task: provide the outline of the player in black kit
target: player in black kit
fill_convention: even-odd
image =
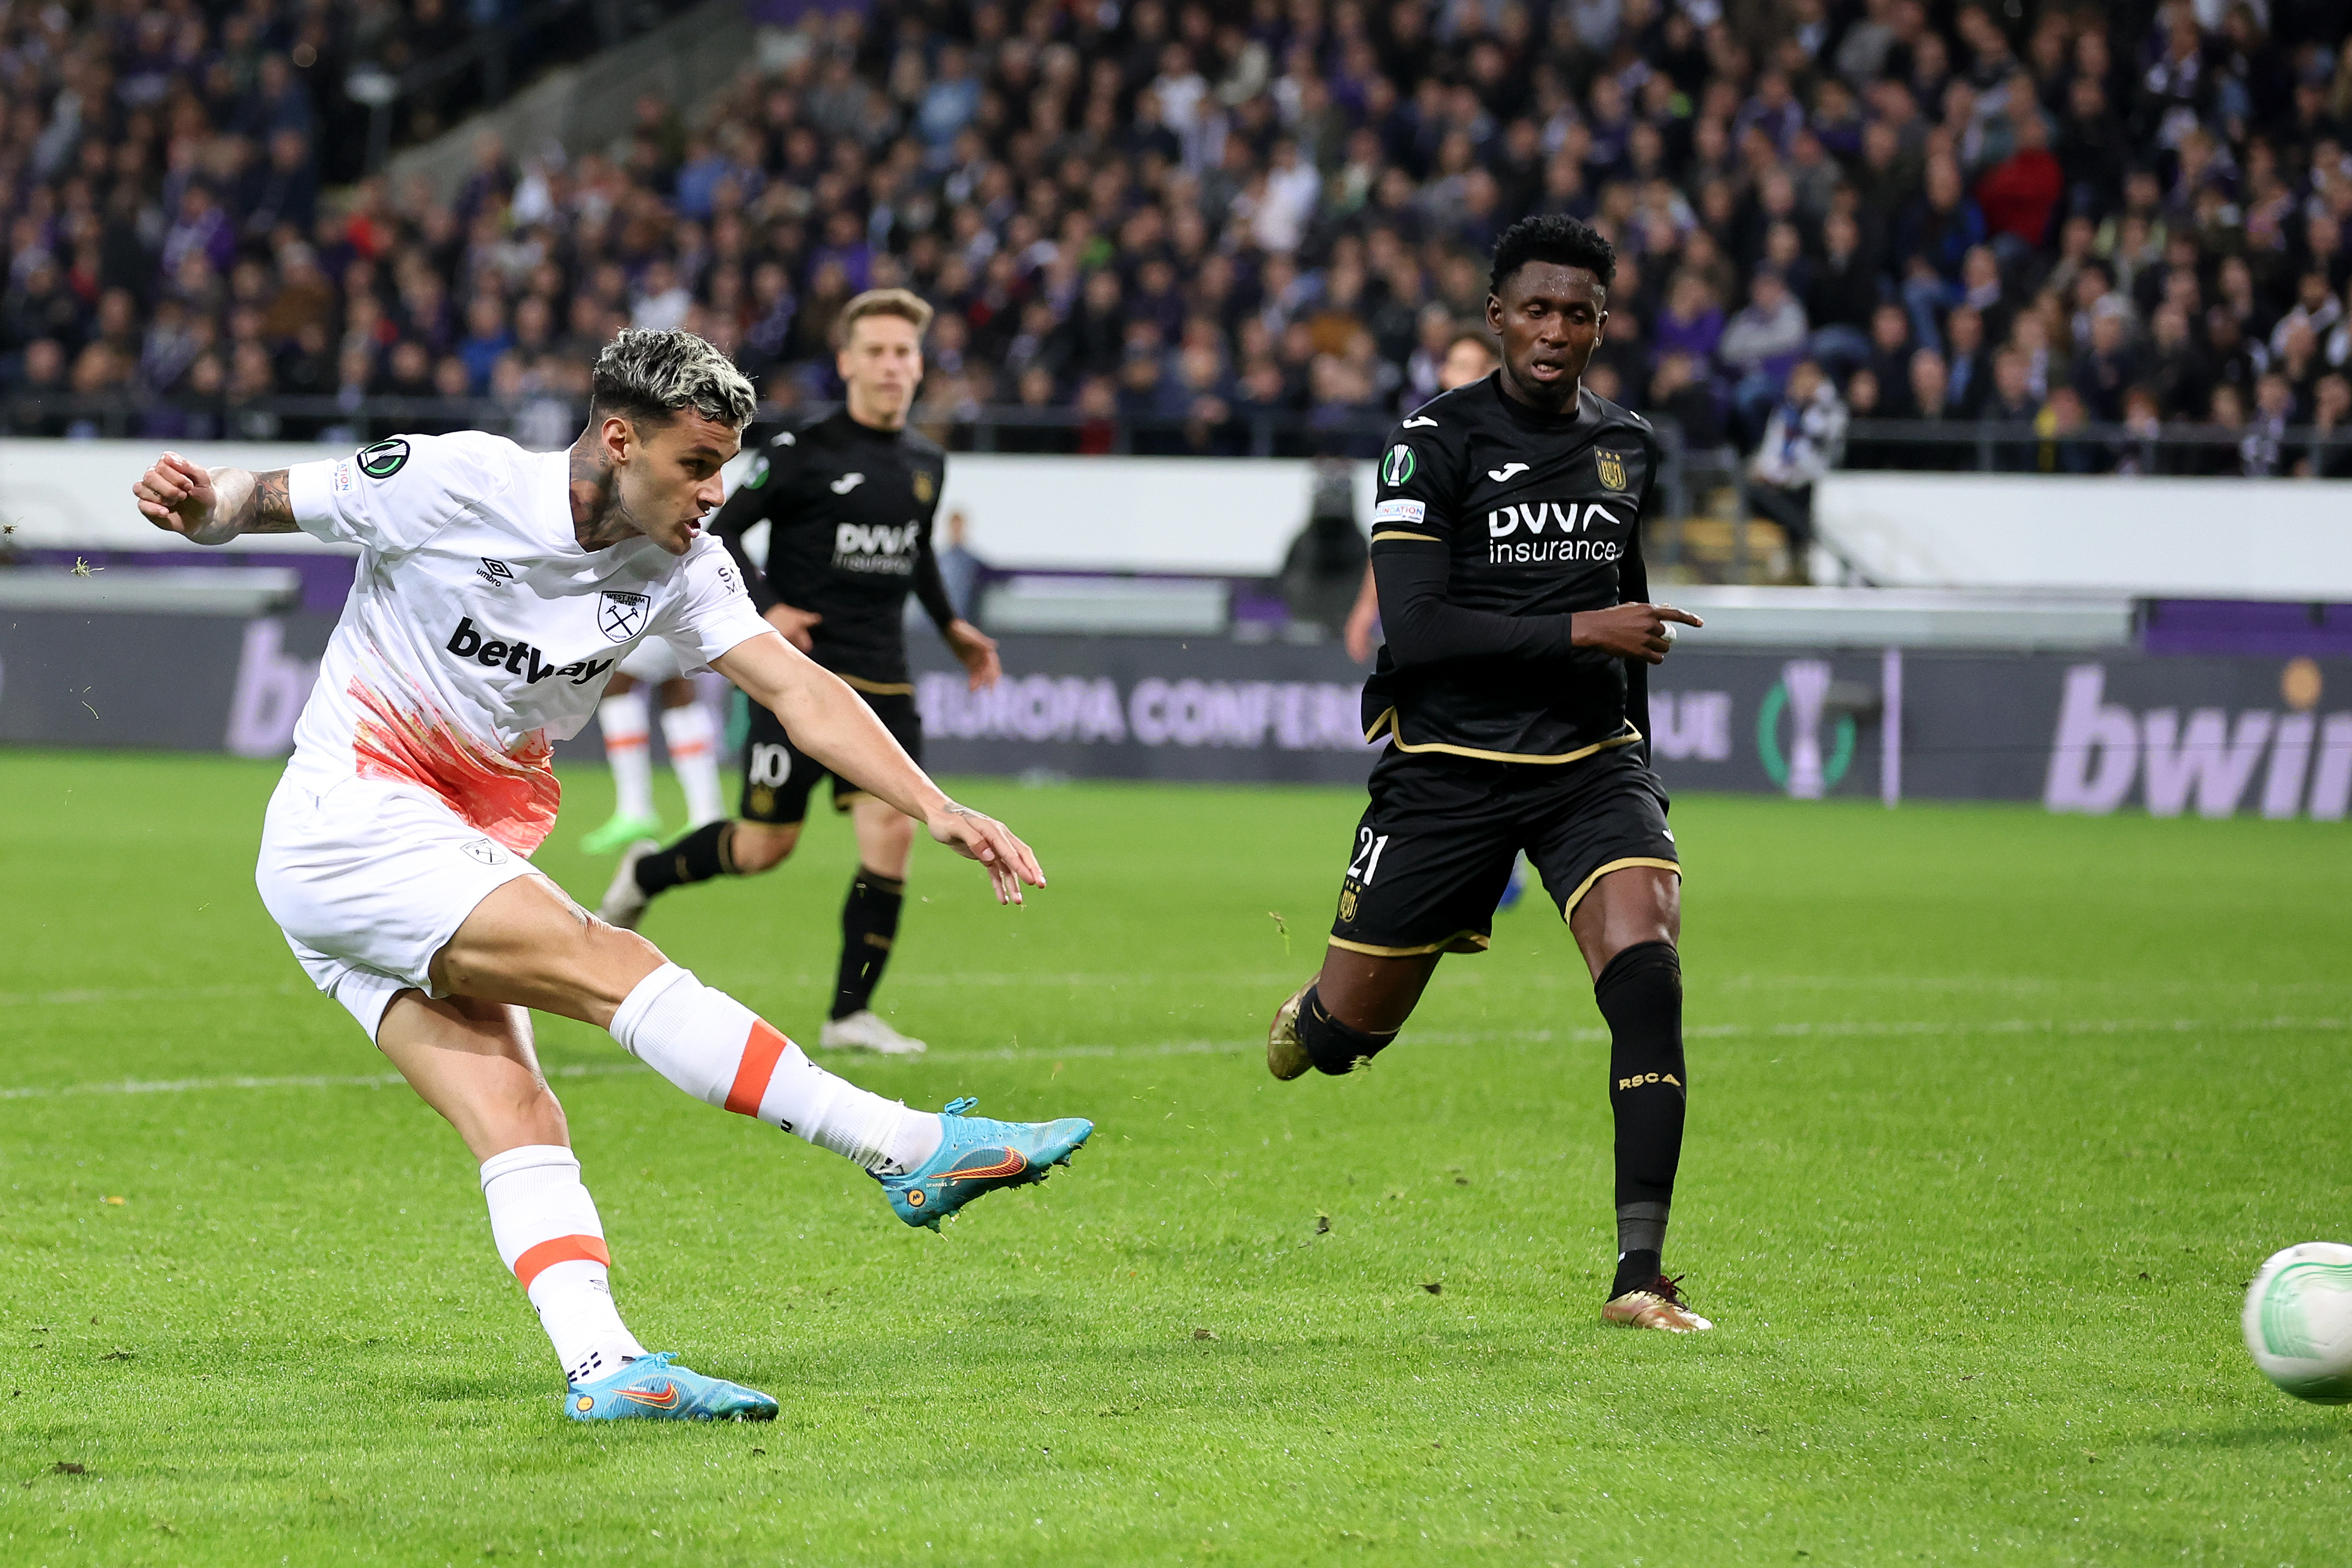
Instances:
[[[1387,642],[1364,690],[1367,736],[1390,740],[1369,778],[1370,804],[1355,833],[1322,972],[1276,1013],[1267,1059],[1276,1079],[1349,1071],[1395,1039],[1443,954],[1486,949],[1495,906],[1518,851],[1528,852],[1587,962],[1610,1033],[1619,1260],[1602,1317],[1628,1326],[1690,1332],[1713,1326],[1685,1305],[1660,1261],[1685,1113],[1677,855],[1666,818],[1668,800],[1646,759],[1646,665],[1661,662],[1685,612],[1647,601],[1638,529],[1658,471],[1657,445],[1646,421],[1580,388],[1580,376],[1605,328],[1613,247],[1573,218],[1549,216],[1516,223],[1496,245],[1486,311],[1504,356],[1495,374],[1432,400],[1400,424],[1381,460],[1370,546]]]
[[[941,447],[904,426],[921,374],[920,338],[932,314],[929,305],[903,289],[862,293],[843,308],[838,367],[848,392],[843,410],[777,435],[713,521],[766,618],[790,640],[861,694],[909,755],[920,759],[921,733],[908,663],[903,621],[908,593],[916,595],[979,689],[1002,677],[995,643],[954,612],[940,576],[930,533],[946,466]],[[666,847],[644,839],[625,856],[599,914],[610,922],[634,930],[653,896],[678,885],[768,870],[793,852],[824,765],[798,749],[772,712],[752,705],[738,819],[709,824]],[[871,1011],[870,1001],[896,939],[915,824],[836,775],[831,787],[835,809],[850,814],[862,861],[842,912],[844,943],[834,1005],[818,1044],[908,1056],[925,1048]],[[748,556],[743,534],[761,521],[771,528],[764,573]]]

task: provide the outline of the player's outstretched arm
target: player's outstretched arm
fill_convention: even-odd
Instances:
[[[219,545],[246,533],[291,533],[298,528],[291,509],[288,470],[281,469],[257,473],[232,467],[208,470],[168,450],[131,487],[140,510],[158,528],[184,536],[198,545]]]
[[[864,700],[843,681],[792,647],[780,635],[764,634],[739,644],[713,662],[711,667],[775,714],[800,749],[894,808],[925,824],[934,839],[986,867],[1001,902],[1022,903],[1022,883],[1043,889],[1046,881],[1032,850],[1001,823],[951,801],[895,741]]]

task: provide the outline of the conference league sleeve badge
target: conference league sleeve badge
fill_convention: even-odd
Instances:
[[[1382,458],[1381,471],[1381,483],[1389,488],[1399,488],[1409,482],[1417,471],[1417,461],[1413,448],[1407,444],[1400,443],[1391,447]]]
[[[361,472],[370,479],[379,480],[391,478],[404,467],[411,453],[410,442],[401,437],[391,437],[362,448],[357,455],[357,464]]]

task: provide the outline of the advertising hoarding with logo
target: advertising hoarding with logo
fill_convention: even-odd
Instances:
[[[1670,788],[1838,798],[2037,800],[2053,810],[2342,819],[2352,796],[2352,659],[1790,650],[1685,648],[1651,675],[1653,756]],[[1355,784],[1375,754],[1361,740],[1359,696],[1363,672],[1335,647],[1168,637],[1016,637],[1004,639],[1005,681],[977,694],[933,637],[911,639],[929,764],[943,773]],[[264,758],[284,754],[334,619],[308,614],[262,618],[13,612],[0,621],[0,742],[212,751]],[[558,754],[593,761],[599,754],[593,727]],[[609,609],[623,638],[634,606],[616,603]]]

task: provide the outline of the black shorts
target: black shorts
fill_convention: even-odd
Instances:
[[[836,811],[846,812],[864,788],[835,773],[795,746],[779,721],[762,704],[750,702],[750,723],[743,755],[740,816],[746,820],[781,826],[803,822],[811,795],[821,780],[829,775],[833,778],[832,799]],[[908,754],[919,763],[922,754],[921,725],[914,697],[906,693],[859,693]]]
[[[1601,875],[1632,865],[1679,869],[1676,847],[1667,825],[1668,795],[1635,748],[1627,745],[1564,764],[1512,763],[1391,749],[1375,763],[1369,781],[1370,801],[1352,842],[1330,940],[1332,946],[1379,956],[1478,952],[1488,946],[1495,909],[1518,851],[1526,850],[1564,920]]]

